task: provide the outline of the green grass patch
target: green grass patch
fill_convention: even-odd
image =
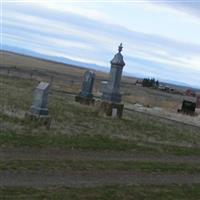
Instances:
[[[49,160],[13,160],[11,161],[1,161],[0,164],[0,171],[7,170],[18,170],[16,171],[23,170],[21,171],[28,170],[44,170],[48,171],[53,170],[82,170],[86,171],[95,170],[99,170],[104,171],[108,170],[127,171],[134,171],[149,172],[149,173],[153,172],[180,173],[184,173],[191,174],[200,173],[200,167],[199,165],[191,164],[177,163],[173,163],[165,162],[167,163],[157,162],[150,162],[128,161],[83,161],[63,160],[59,160],[55,161]]]
[[[26,134],[17,134],[13,132],[8,133],[0,133],[0,147],[35,147],[40,148],[53,147],[67,149],[71,149],[94,150],[101,150],[124,151],[129,151],[141,153],[154,154],[162,155],[163,154],[186,155],[200,155],[200,148],[185,147],[181,147],[169,145],[162,145],[150,143],[139,143],[133,140],[110,137],[105,135],[89,135],[85,134],[81,135],[52,135],[46,134],[46,132],[33,135],[28,133]]]
[[[1,133],[0,136],[0,146],[15,147],[38,147],[42,148],[47,147],[56,147],[68,149],[99,150],[130,150],[139,149],[140,145],[139,147],[136,142],[127,140],[123,140],[118,138],[110,138],[109,136],[101,135],[95,135],[93,136],[84,134],[82,135],[70,135],[72,136],[64,135],[51,135],[41,134],[33,135],[26,133],[28,134],[23,134],[19,135],[14,133],[4,133],[6,134]],[[140,147],[144,150],[151,151],[150,147],[144,148],[146,147]]]

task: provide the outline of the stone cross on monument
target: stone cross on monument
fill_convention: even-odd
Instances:
[[[122,115],[123,109],[123,104],[120,104],[121,100],[120,86],[123,68],[125,65],[125,61],[124,63],[123,57],[121,53],[123,48],[122,43],[121,43],[118,48],[118,52],[111,61],[111,66],[109,78],[107,85],[104,88],[104,90],[102,96],[102,107],[106,113],[107,115],[112,116],[112,112],[114,108],[117,114],[115,114],[119,117],[123,116]],[[116,111],[117,108],[117,113]]]

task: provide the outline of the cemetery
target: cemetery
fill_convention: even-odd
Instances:
[[[0,0],[0,189],[0,200],[200,200],[200,0],[162,0],[130,0],[126,1],[112,0],[7,0]]]
[[[31,193],[50,198],[52,193],[56,193],[58,197],[62,199],[62,194],[68,197],[84,195],[83,199],[88,199],[88,193],[92,192],[96,195],[104,196],[107,190],[111,191],[115,190],[118,196],[121,191],[126,197],[129,186],[129,195],[151,194],[156,199],[155,191],[160,187],[160,193],[164,195],[176,194],[179,199],[181,192],[186,190],[192,193],[198,192],[199,186],[190,188],[187,184],[199,181],[199,172],[200,134],[198,108],[194,109],[197,115],[193,116],[177,113],[177,107],[181,108],[184,96],[173,94],[168,94],[146,88],[138,89],[133,80],[123,76],[122,72],[126,60],[122,55],[122,45],[119,45],[118,52],[111,61],[110,73],[106,75],[87,69],[74,69],[67,66],[61,72],[62,66],[55,67],[57,71],[45,70],[46,64],[39,64],[40,68],[26,67],[22,68],[23,64],[12,69],[9,68],[9,75],[6,68],[0,70],[0,89],[3,95],[0,96],[0,121],[1,125],[0,144],[0,157],[2,161],[0,177],[0,185],[10,188],[9,190],[4,187],[0,190],[0,194],[9,195],[10,191],[16,195],[20,194],[20,187],[24,188],[27,184],[31,188],[27,195]],[[61,184],[69,189],[57,189],[52,186]],[[13,181],[5,181],[5,173],[8,179]],[[166,194],[166,187],[171,193]],[[184,105],[181,110],[188,109]],[[49,66],[56,65],[49,62]],[[34,63],[32,59],[29,66]],[[44,65],[45,72],[41,70]],[[7,62],[11,62],[10,56]],[[173,184],[180,184],[179,187]],[[163,178],[165,186],[163,186]]]

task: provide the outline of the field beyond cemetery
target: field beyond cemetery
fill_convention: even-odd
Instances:
[[[75,94],[79,91],[85,69],[23,56],[6,52],[1,52],[0,59],[0,155],[0,199],[92,199],[118,200],[133,199],[153,199],[163,200],[167,199],[196,200],[200,197],[200,137],[199,118],[185,117],[181,118],[177,121],[149,113],[134,111],[134,105],[139,103],[149,108],[158,107],[168,112],[176,111],[183,97],[178,95],[173,95],[150,89],[145,89],[134,85],[135,79],[124,77],[122,87],[126,109],[124,111],[123,119],[112,119],[99,113],[100,81],[108,78],[107,74],[96,72],[97,77],[94,91],[97,102],[95,106],[87,106],[81,105],[74,101]],[[35,122],[24,118],[25,112],[29,109],[32,102],[32,95],[35,88],[40,81],[46,81],[51,82],[49,97],[49,112],[52,120],[50,129]]]

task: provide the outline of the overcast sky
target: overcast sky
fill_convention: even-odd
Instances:
[[[120,42],[124,43],[123,53],[126,64],[123,71],[144,77],[154,77],[163,80],[173,80],[183,82],[200,87],[200,1],[185,0],[172,1],[168,0],[164,1],[149,0],[143,1],[85,1],[49,0],[15,1],[3,0],[1,7],[1,26],[2,30],[1,45],[2,49],[5,45],[18,47],[37,52],[46,55],[63,57],[85,62],[98,64],[110,68],[110,61],[116,52]]]

